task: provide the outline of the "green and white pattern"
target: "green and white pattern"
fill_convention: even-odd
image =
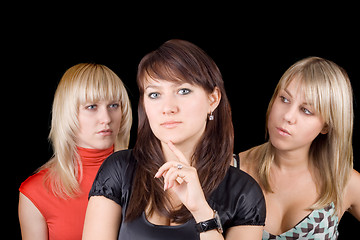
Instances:
[[[282,234],[277,236],[269,233],[264,230],[262,240],[293,240],[297,239],[314,240],[336,240],[338,237],[338,218],[336,214],[334,214],[335,208],[333,202],[330,205],[322,209],[314,210],[306,217],[299,223],[293,228]]]

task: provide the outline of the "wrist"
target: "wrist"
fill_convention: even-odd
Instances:
[[[223,232],[223,230],[221,220],[219,215],[217,211],[215,209],[213,212],[213,218],[210,219],[205,221],[197,222],[195,226],[196,229],[198,233],[209,232],[207,231],[217,230],[218,233],[222,234]]]
[[[213,218],[214,216],[214,212],[212,208],[207,204],[206,204],[198,210],[193,212],[192,213],[192,214],[194,218],[197,223],[200,222],[208,220]]]

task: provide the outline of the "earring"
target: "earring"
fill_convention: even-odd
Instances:
[[[211,112],[208,118],[210,122],[211,121],[214,120],[213,112],[211,110]]]

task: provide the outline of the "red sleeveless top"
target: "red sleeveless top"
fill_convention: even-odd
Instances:
[[[82,235],[84,221],[88,200],[88,195],[93,182],[99,168],[103,162],[110,154],[114,152],[114,146],[104,150],[90,149],[77,147],[82,162],[83,168],[83,176],[80,184],[81,194],[74,198],[65,199],[56,197],[55,195],[44,186],[44,176],[48,170],[46,169],[35,174],[26,179],[20,186],[19,191],[27,197],[37,208],[41,213],[45,219],[48,227],[48,235],[50,240],[59,239],[81,239]]]

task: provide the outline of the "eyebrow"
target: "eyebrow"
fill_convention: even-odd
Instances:
[[[149,85],[144,89],[147,90],[149,88],[160,88],[160,86],[150,85]]]
[[[285,87],[284,91],[292,98],[294,97],[292,95]],[[304,102],[301,104],[305,105],[312,106],[312,104],[307,102]]]
[[[145,87],[145,91],[146,90],[149,88],[153,88],[158,89],[163,87],[159,85],[160,86],[156,85],[149,85]],[[174,82],[173,84],[172,82],[172,86],[173,86],[177,87],[182,85],[186,83],[183,82],[179,82],[179,83]]]
[[[284,90],[289,96],[293,98],[292,94],[285,88]]]

